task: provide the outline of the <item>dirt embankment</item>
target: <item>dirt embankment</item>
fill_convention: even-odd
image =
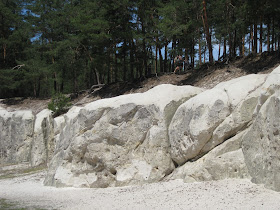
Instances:
[[[191,70],[177,74],[169,73],[160,73],[149,78],[144,78],[138,79],[133,82],[118,82],[106,85],[99,89],[93,93],[89,94],[89,91],[84,91],[76,97],[73,97],[72,104],[77,105],[82,105],[103,98],[107,98],[125,94],[144,92],[158,85],[163,84],[186,85],[191,85],[208,89],[213,87],[221,82],[226,81],[249,74],[268,74],[280,64],[280,56],[278,51],[276,52],[265,52],[261,54],[252,54],[243,58],[236,58],[236,60],[230,60],[226,62],[216,62],[214,65],[204,64],[198,69]],[[47,105],[51,99],[15,98],[10,99],[0,100],[0,109],[2,107],[10,111],[31,109],[36,114],[47,107]]]

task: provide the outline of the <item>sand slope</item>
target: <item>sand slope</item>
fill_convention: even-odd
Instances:
[[[228,209],[280,209],[280,193],[266,189],[261,186],[253,184],[248,180],[231,179],[219,181],[188,183],[183,183],[182,180],[173,180],[175,181],[148,184],[141,186],[135,186],[116,188],[94,189],[61,188],[47,187],[42,185],[45,171],[36,174],[19,177],[11,179],[4,179],[0,180],[0,198],[18,202],[21,207],[33,207],[51,209],[134,209],[132,210],[141,209]]]

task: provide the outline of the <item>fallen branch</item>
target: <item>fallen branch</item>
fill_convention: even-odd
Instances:
[[[20,64],[22,65],[18,65],[12,68],[12,70],[16,69],[20,69],[22,67],[26,65],[24,64]]]

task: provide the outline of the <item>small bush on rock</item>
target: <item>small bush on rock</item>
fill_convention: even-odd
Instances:
[[[48,105],[48,110],[49,108],[52,112],[53,110],[53,116],[56,117],[67,112],[71,106],[72,104],[70,102],[70,98],[61,93],[58,93],[53,96],[51,101]]]

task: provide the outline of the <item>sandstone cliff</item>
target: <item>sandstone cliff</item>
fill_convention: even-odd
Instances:
[[[26,161],[33,165],[48,164],[48,172],[45,179],[45,184],[60,187],[68,186],[81,187],[102,187],[138,184],[181,178],[188,182],[234,178],[251,178],[253,182],[263,184],[269,188],[280,191],[280,142],[279,137],[280,123],[279,119],[280,101],[279,89],[280,85],[280,66],[268,75],[250,75],[224,82],[209,90],[187,86],[160,85],[144,93],[131,94],[108,99],[103,99],[90,103],[83,107],[74,107],[64,115],[53,119],[50,111],[44,110],[36,115],[29,111],[9,112],[1,108],[0,112],[0,164],[14,164]]]

